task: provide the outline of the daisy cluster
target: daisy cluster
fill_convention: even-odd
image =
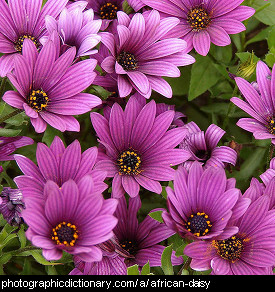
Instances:
[[[172,105],[156,101],[155,95],[173,100],[173,90],[168,80],[181,77],[182,67],[196,65],[196,57],[208,56],[211,44],[223,47],[231,44],[231,35],[237,35],[247,30],[243,22],[252,17],[255,11],[252,7],[241,5],[244,0],[95,0],[79,1],[57,0],[0,0],[0,76],[9,84],[1,97],[3,103],[15,110],[6,117],[0,117],[0,161],[13,160],[21,174],[13,177],[13,185],[3,187],[0,197],[0,213],[10,226],[22,227],[30,248],[38,249],[46,262],[54,263],[70,256],[71,275],[126,275],[130,267],[137,265],[140,273],[147,264],[151,267],[163,267],[163,258],[170,242],[177,238],[179,248],[172,251],[168,261],[180,271],[207,271],[214,275],[272,274],[275,263],[275,158],[271,156],[266,170],[253,178],[245,191],[238,188],[236,179],[228,176],[229,171],[237,165],[239,152],[236,145],[223,143],[226,131],[213,122],[204,130],[194,121]],[[272,70],[260,59],[256,66],[256,80],[252,83],[241,77],[232,77],[241,96],[231,96],[231,105],[240,108],[242,116],[236,126],[253,133],[255,139],[271,139],[271,145],[275,145],[275,66]],[[23,112],[30,136],[6,135],[10,129],[4,128],[6,120]],[[35,155],[13,153],[17,148],[36,144]],[[146,205],[151,194],[165,202],[163,207]],[[61,137],[66,132],[74,132],[74,139],[67,144]],[[50,127],[53,133],[50,144],[41,139]],[[90,145],[81,145],[81,137],[90,136]],[[80,123],[90,124],[91,132],[84,132]],[[5,178],[7,174],[4,163],[1,169]]]

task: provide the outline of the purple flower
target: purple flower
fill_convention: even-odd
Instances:
[[[60,138],[56,135],[50,147],[48,147],[42,143],[37,144],[36,158],[38,166],[28,158],[22,155],[15,155],[15,159],[19,167],[24,174],[13,179],[22,191],[27,205],[28,201],[28,198],[40,198],[43,194],[43,190],[45,185],[48,180],[51,180],[61,187],[67,180],[71,179],[78,183],[85,176],[91,176],[94,182],[94,187],[93,191],[97,194],[101,193],[106,189],[107,185],[103,182],[106,176],[105,172],[94,170],[94,165],[96,161],[98,152],[97,147],[90,147],[81,154],[81,145],[77,139],[66,148]]]
[[[18,189],[12,189],[8,187],[4,187],[2,191],[2,193],[0,193],[0,214],[2,214],[4,219],[8,222],[8,224],[15,226],[19,226],[23,221],[21,215],[22,210],[25,208],[25,204],[24,204],[21,191]]]
[[[264,184],[267,185],[271,179],[275,177],[275,158],[274,158],[270,161],[270,165],[269,167],[265,172],[260,175],[260,177]]]
[[[141,201],[139,197],[134,198],[130,198],[128,206],[125,197],[120,197],[119,203],[115,212],[115,216],[118,218],[118,222],[114,230],[115,239],[117,243],[117,247],[116,251],[120,256],[125,257],[125,262],[128,267],[136,264],[140,267],[144,266],[149,260],[149,265],[152,267],[157,266],[161,266],[161,256],[165,247],[165,246],[158,244],[162,241],[172,236],[175,232],[169,229],[164,224],[152,219],[148,214],[143,221],[139,223],[137,217],[137,213],[141,206]],[[180,256],[178,259],[173,251],[171,260],[172,260],[173,265],[178,265],[182,264],[183,260]]]
[[[145,5],[142,0],[127,0],[127,2],[131,8],[132,8],[136,11],[137,11],[144,7]]]
[[[231,221],[242,216],[251,200],[242,198],[240,190],[235,187],[235,183],[231,180],[227,180],[225,172],[223,168],[210,167],[205,170],[198,162],[194,162],[188,173],[183,167],[179,167],[176,173],[174,181],[174,190],[166,186],[167,196],[168,212],[162,214],[164,221],[168,227],[178,233],[181,237],[185,237],[197,240],[210,240],[214,238],[227,238],[234,234],[238,231],[237,227],[231,225]]]
[[[12,160],[14,159],[14,155],[11,155],[16,149],[29,145],[33,144],[35,142],[31,138],[23,136],[19,136],[15,137],[0,137],[0,161],[5,161]]]
[[[122,11],[123,9],[122,5],[124,1],[125,0],[87,0],[88,3],[87,8],[92,8],[95,14],[95,19],[102,19],[102,23],[101,30],[106,30],[112,22],[116,21],[118,11]]]
[[[171,110],[175,111],[175,113],[173,121],[170,127],[171,128],[180,127],[184,126],[187,119],[186,115],[180,112],[175,110],[175,105],[168,104],[164,103],[157,103],[156,106],[156,116],[166,111]],[[140,103],[143,106],[145,106],[146,102],[146,98],[138,93],[136,93],[134,94],[136,98]]]
[[[229,163],[235,165],[237,158],[237,152],[233,149],[227,146],[217,146],[220,140],[225,133],[221,128],[214,124],[210,125],[205,132],[200,129],[195,122],[190,122],[183,127],[188,129],[189,133],[180,144],[180,148],[187,150],[191,155],[190,159],[183,164],[188,169],[192,165],[193,161],[199,161],[206,169],[210,166],[215,166],[225,168],[226,164]]]
[[[229,34],[236,34],[247,29],[241,22],[252,16],[255,12],[254,8],[239,5],[245,0],[218,0],[165,0],[161,1],[157,0],[142,0],[144,4],[163,13],[163,17],[172,16],[178,17],[181,23],[172,30],[171,29],[170,35],[176,37],[181,37],[187,42],[188,46],[187,51],[191,51],[193,47],[201,55],[207,55],[209,51],[211,42],[218,46],[228,46],[231,42]]]
[[[171,167],[179,164],[187,160],[191,156],[187,151],[180,149],[174,149],[185,136],[187,131],[181,127],[168,130],[174,118],[174,111],[166,111],[156,117],[156,104],[154,100],[151,101],[143,107],[139,103],[133,95],[127,103],[124,112],[121,106],[116,103],[112,106],[110,114],[107,118],[95,112],[91,113],[91,120],[94,128],[99,139],[99,143],[105,152],[101,152],[95,169],[107,171],[107,177],[113,177],[112,186],[112,197],[122,197],[126,191],[132,197],[138,196],[139,192],[141,186],[150,191],[160,194],[163,189],[159,181],[170,181],[174,176],[175,170]]]
[[[249,198],[253,202],[257,199],[263,195],[268,195],[270,198],[270,205],[269,209],[275,209],[275,176],[271,177],[267,176],[268,180],[265,180],[265,183],[260,183],[256,178],[252,178],[251,181],[250,185],[243,195],[243,197]]]
[[[242,78],[238,77],[235,78],[236,83],[245,99],[243,100],[236,97],[232,97],[231,100],[234,104],[243,110],[253,118],[244,118],[240,119],[237,123],[238,126],[245,130],[253,133],[255,139],[271,139],[272,144],[275,144],[275,94],[274,90],[275,76],[275,67],[274,65],[272,73],[266,64],[261,61],[258,61],[256,69],[256,73],[258,88],[258,90],[255,89],[255,84],[251,84],[247,81]]]
[[[68,8],[64,8],[61,12],[58,20],[51,16],[46,16],[45,21],[48,35],[51,35],[53,31],[57,31],[62,43],[61,48],[61,52],[63,52],[69,47],[76,46],[76,58],[97,53],[97,50],[92,49],[99,43],[101,39],[99,35],[97,34],[101,26],[102,22],[101,20],[94,20],[94,13],[92,9],[87,10],[83,12],[83,11],[88,3],[84,1],[84,6],[82,3],[83,1],[71,4]],[[43,37],[43,43],[48,39],[48,36]]]
[[[86,176],[80,180],[78,185],[73,180],[69,180],[64,183],[61,188],[53,181],[49,181],[45,184],[43,196],[29,202],[22,214],[24,220],[28,226],[26,233],[27,238],[31,241],[33,245],[42,248],[43,256],[48,260],[59,260],[62,256],[62,250],[74,255],[78,255],[82,261],[102,261],[102,251],[95,245],[97,245],[109,239],[113,236],[112,230],[117,223],[117,219],[113,215],[118,202],[114,199],[110,199],[104,200],[103,196],[99,194],[94,194],[94,184],[91,178]]]
[[[113,257],[107,256],[103,254],[102,260],[101,261],[93,262],[84,262],[80,260],[77,256],[74,259],[75,268],[70,272],[70,275],[127,275],[127,267],[125,263],[124,262],[124,258],[117,255]]]
[[[153,11],[145,16],[141,13],[137,13],[131,18],[123,12],[117,13],[118,19],[118,24],[114,33],[106,32],[101,32],[102,44],[108,48],[110,55],[101,62],[101,66],[103,70],[110,74],[116,74],[117,83],[120,97],[125,97],[130,94],[133,88],[148,99],[151,95],[152,89],[169,98],[172,98],[172,90],[168,82],[161,78],[162,76],[173,77],[180,77],[180,71],[177,66],[185,66],[194,63],[196,60],[185,52],[186,46],[186,42],[177,38],[170,38],[162,39],[170,30],[178,24],[179,20],[173,17],[169,17],[161,20],[158,11]]]
[[[12,70],[15,56],[22,52],[23,42],[26,39],[30,39],[38,50],[41,46],[39,39],[45,34],[45,16],[49,15],[55,18],[67,4],[68,0],[48,0],[41,10],[43,0],[9,0],[7,5],[6,0],[0,0],[0,53],[4,54],[0,59],[0,76],[3,77]]]
[[[269,210],[270,201],[269,196],[263,195],[253,202],[242,217],[238,221],[238,232],[233,236],[219,240],[194,242],[186,246],[184,253],[192,259],[190,267],[195,270],[207,270],[212,268],[212,274],[231,275],[246,275],[273,274],[272,270],[275,260],[275,251],[274,247],[275,233],[274,222],[275,224],[275,215],[274,210]]]
[[[46,130],[47,124],[63,132],[67,130],[72,131],[79,131],[80,127],[79,122],[72,116],[85,113],[101,103],[101,98],[87,93],[80,93],[91,85],[95,77],[94,69],[96,65],[96,60],[88,59],[72,65],[76,51],[75,46],[69,49],[58,58],[56,44],[50,39],[38,53],[34,43],[27,38],[23,45],[23,54],[16,57],[14,61],[15,67],[13,73],[9,73],[7,76],[18,92],[12,91],[6,91],[2,99],[11,106],[24,110],[29,117],[31,122],[34,127],[36,132],[40,133]]]
[[[156,106],[156,116],[157,116],[166,111],[170,110],[174,111],[174,117],[170,127],[168,128],[171,129],[177,127],[181,127],[185,125],[184,121],[186,120],[186,116],[182,113],[177,111],[175,111],[175,105],[173,105],[162,103],[157,103]],[[126,103],[126,99],[124,98],[114,97],[112,96],[103,101],[104,115],[109,121],[112,105],[117,102],[118,103],[123,107]],[[134,95],[133,93],[133,95],[143,108],[146,104],[146,98],[138,93],[137,91]],[[115,96],[115,91],[114,94]]]

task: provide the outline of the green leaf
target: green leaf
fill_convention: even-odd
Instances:
[[[49,275],[58,275],[58,271],[57,273],[55,266],[54,266],[50,265],[52,266],[47,266],[46,268],[48,276]]]
[[[42,140],[43,143],[47,144],[48,148],[50,146],[52,142],[55,137],[55,136],[59,136],[62,140],[63,136],[62,133],[58,130],[48,125],[47,124],[47,128],[45,132],[44,133]]]
[[[222,47],[220,46],[216,46],[212,45],[210,48],[210,54],[215,57],[215,59],[221,63],[226,64],[228,65],[232,58],[232,44],[230,44],[230,45]]]
[[[265,148],[258,148],[254,150],[253,150],[248,157],[246,157],[245,161],[242,163],[240,171],[239,170],[236,174],[238,181],[242,181],[242,180],[246,181],[250,179],[257,171],[261,165],[263,160],[265,156],[266,150]]]
[[[167,246],[164,250],[161,257],[161,267],[165,275],[174,275],[173,266],[171,262],[172,248],[172,244],[168,246]]]
[[[275,23],[275,2],[274,0],[270,0],[266,3],[265,1],[259,0],[254,0],[252,4],[252,7],[256,9],[256,12],[253,17],[256,17],[258,20],[267,25],[274,25]]]
[[[274,48],[275,46],[275,24],[269,32],[267,39],[267,41],[269,49]]]
[[[187,66],[179,68],[181,72],[181,76],[177,78],[173,78],[165,77],[164,79],[169,83],[172,88],[173,92],[173,96],[182,96],[188,94],[189,87],[191,75],[191,70],[192,66]]]
[[[25,258],[24,261],[23,265],[23,269],[21,273],[19,274],[22,275],[31,275],[32,273],[32,269],[30,261],[29,262],[28,258]]]
[[[272,29],[272,27],[268,27],[264,29],[257,34],[246,42],[245,47],[248,45],[252,43],[259,42],[265,40],[267,40],[269,34]]]
[[[196,62],[192,65],[191,74],[190,89],[189,87],[188,100],[190,101],[194,99],[205,92],[214,85],[218,82],[221,76],[220,74],[213,64],[212,60],[207,56],[196,55]]]
[[[149,275],[150,273],[150,268],[149,259],[148,262],[143,266],[141,271],[141,275]]]
[[[19,135],[21,131],[21,129],[15,130],[17,129],[10,129],[4,128],[0,128],[0,136],[7,137],[14,137]]]
[[[236,53],[236,54],[242,63],[245,63],[250,57],[251,59],[252,54],[249,52],[239,52],[241,53]],[[253,58],[254,62],[256,62],[260,59],[254,55],[253,54]]]
[[[27,240],[25,235],[25,231],[23,225],[21,225],[21,227],[19,231],[17,233],[21,246],[20,248],[24,248],[26,245]]]
[[[157,221],[161,223],[163,223],[162,214],[163,211],[153,211],[155,212],[150,212],[149,215],[150,217]]]
[[[265,62],[266,62],[268,66],[272,68],[275,63],[275,48],[273,48],[273,50],[272,50],[267,54],[266,54],[265,58]],[[274,51],[274,54],[273,52]]]
[[[1,255],[0,258],[0,264],[3,265],[7,263],[12,257],[13,256],[9,253],[5,253]]]
[[[5,238],[2,242],[1,240],[0,249],[0,250],[4,248],[11,240],[17,237],[17,234],[13,233],[14,234],[11,234],[6,237]]]
[[[240,34],[235,34],[231,35],[231,38],[238,51],[242,51],[242,44],[240,36]]]
[[[138,266],[137,264],[134,265],[127,268],[127,275],[139,275],[139,271]]]

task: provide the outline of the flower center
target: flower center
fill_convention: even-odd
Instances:
[[[72,223],[61,222],[52,229],[52,240],[56,242],[57,245],[74,246],[76,241],[78,237],[78,231],[75,225],[71,224]]]
[[[268,125],[266,126],[268,129],[268,130],[271,134],[275,134],[275,119],[274,117],[270,117],[272,118],[269,118],[268,123]]]
[[[188,12],[187,19],[193,29],[198,30],[204,29],[207,28],[211,21],[211,19],[208,13],[205,9],[200,7],[195,7],[197,8],[194,8]]]
[[[211,153],[210,155],[209,151],[205,150],[198,150],[195,154],[197,157],[205,162],[211,157]]]
[[[100,15],[101,19],[106,19],[111,20],[116,18],[117,16],[118,7],[113,4],[108,2],[102,6],[101,5],[100,11]]]
[[[137,62],[134,55],[130,53],[124,52],[122,52],[117,58],[117,62],[122,66],[124,70],[129,71],[137,69]]]
[[[38,112],[45,110],[48,104],[49,99],[46,93],[42,90],[32,90],[31,94],[27,97],[27,102],[29,106],[33,109]]]
[[[198,212],[195,214],[193,214],[189,217],[187,223],[186,221],[187,230],[193,234],[199,237],[199,236],[203,236],[207,234],[210,230],[212,226],[210,221],[209,220],[208,215],[203,212]]]
[[[140,169],[141,160],[138,154],[131,150],[127,150],[122,153],[117,160],[119,168],[119,174],[134,174],[136,175],[140,173]]]
[[[130,240],[124,240],[121,244],[120,242],[120,246],[125,250],[131,255],[135,255],[138,249],[137,244],[134,242]]]
[[[35,45],[38,50],[39,44],[38,42],[33,36],[29,35],[23,35],[22,37],[21,35],[15,43],[15,47],[16,51],[21,52],[22,52],[23,44],[24,40],[26,39],[30,39]]]
[[[214,240],[213,246],[217,249],[217,252],[223,259],[230,260],[233,262],[234,262],[239,259],[243,250],[244,244],[243,245],[244,240],[241,239],[236,236],[233,236],[228,239],[224,240]]]

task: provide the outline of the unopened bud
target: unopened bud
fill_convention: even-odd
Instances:
[[[249,79],[253,74],[255,72],[257,61],[254,60],[254,53],[253,50],[251,54],[249,57],[245,62],[240,64],[238,70],[237,69],[236,75],[245,79]]]

